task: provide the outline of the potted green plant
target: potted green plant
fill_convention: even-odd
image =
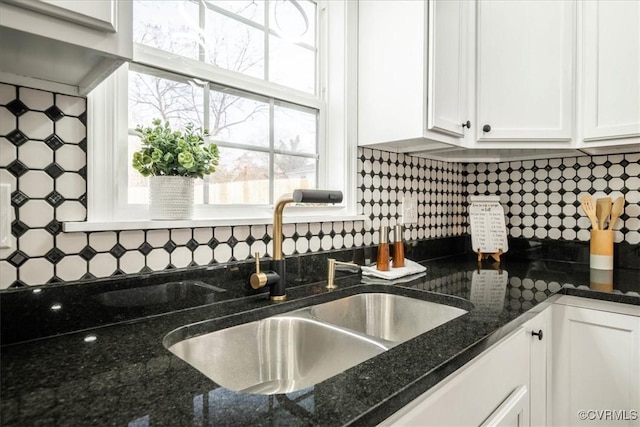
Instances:
[[[219,162],[219,151],[216,144],[205,144],[204,136],[208,136],[208,131],[194,128],[193,124],[186,125],[183,130],[172,130],[168,121],[163,124],[160,119],[154,119],[150,127],[137,126],[136,131],[141,136],[142,148],[133,154],[132,166],[142,175],[149,178],[150,219],[188,219],[192,217],[194,204],[194,180],[214,172]]]

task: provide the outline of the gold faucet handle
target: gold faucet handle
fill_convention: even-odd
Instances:
[[[347,262],[338,261],[332,258],[328,258],[328,276],[326,288],[332,290],[338,287],[334,284],[335,274],[335,269],[336,265],[342,265],[356,267],[359,269],[360,267],[358,264]]]
[[[250,280],[250,284],[253,289],[258,289],[263,287],[268,283],[268,278],[266,274],[260,271],[260,257],[259,252],[255,252],[256,272],[251,275]]]

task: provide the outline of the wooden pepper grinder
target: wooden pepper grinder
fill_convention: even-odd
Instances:
[[[404,247],[402,231],[402,225],[399,224],[394,227],[394,240],[393,263],[393,268],[397,268],[404,267],[405,265]]]
[[[390,258],[389,247],[389,231],[388,226],[381,226],[380,229],[379,243],[378,246],[376,268],[380,271],[389,271]]]

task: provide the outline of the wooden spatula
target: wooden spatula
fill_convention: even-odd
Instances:
[[[590,219],[592,226],[592,230],[599,230],[596,215],[596,211],[592,197],[589,195],[584,195],[581,200],[581,205],[584,211]]]
[[[605,227],[605,221],[607,221],[611,212],[612,203],[610,197],[606,197],[604,198],[600,198],[596,200],[596,216],[598,220],[599,229],[604,231]]]
[[[614,202],[611,209],[611,219],[609,225],[609,230],[612,230],[616,222],[623,211],[625,202],[623,197],[618,197]]]

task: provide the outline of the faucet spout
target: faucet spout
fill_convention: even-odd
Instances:
[[[292,194],[285,194],[278,199],[274,207],[273,222],[273,260],[283,260],[283,254],[282,245],[283,243],[283,234],[282,230],[283,224],[283,212],[286,205],[295,201]]]
[[[251,282],[252,287],[257,288],[268,285],[270,290],[270,299],[273,301],[281,301],[286,299],[286,269],[282,246],[283,246],[283,212],[286,205],[290,203],[340,203],[343,198],[342,191],[318,190],[307,190],[297,189],[292,193],[281,196],[277,201],[274,208],[273,221],[273,255],[272,268],[273,272],[265,273],[261,273],[258,271],[252,275]],[[268,274],[269,280],[266,279]]]
[[[341,191],[321,190],[297,189],[292,193],[286,194],[280,197],[275,204],[273,220],[273,225],[274,243],[273,247],[274,253],[273,260],[280,260],[284,258],[282,252],[283,235],[282,231],[283,217],[283,211],[286,205],[290,203],[320,203],[324,204],[331,203],[342,203],[343,195]]]

